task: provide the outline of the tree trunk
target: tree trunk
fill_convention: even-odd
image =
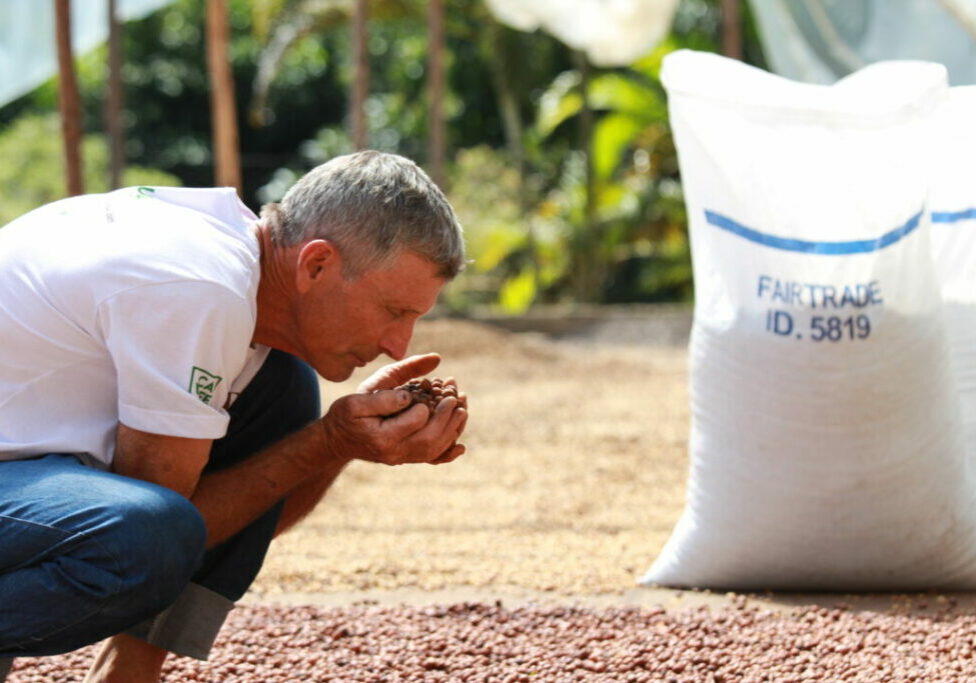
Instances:
[[[354,8],[353,25],[353,76],[350,117],[351,135],[354,147],[358,150],[365,149],[368,144],[368,139],[365,111],[365,104],[369,88],[368,31],[368,0],[356,0]]]
[[[116,10],[117,0],[108,0],[109,49],[108,60],[108,80],[105,110],[106,129],[110,150],[110,188],[115,189],[121,186],[121,178],[124,165],[124,137],[122,125],[123,93],[121,77],[121,32]]]
[[[443,110],[443,103],[445,95],[445,84],[444,61],[445,37],[444,33],[445,13],[443,0],[429,0],[428,11],[428,63],[427,67],[428,105],[428,165],[431,177],[439,187],[446,190],[445,159],[445,122]]]
[[[741,60],[742,56],[742,31],[740,5],[740,0],[722,0],[721,6],[722,26],[722,48],[724,56]]]
[[[61,120],[65,161],[66,187],[68,195],[78,195],[84,192],[83,186],[81,154],[81,114],[80,101],[74,67],[71,40],[70,0],[55,0],[56,34],[59,69],[59,105]]]
[[[583,220],[577,236],[575,253],[573,257],[576,261],[575,273],[577,301],[585,302],[598,301],[601,295],[602,279],[600,255],[601,239],[596,221],[596,186],[593,160],[594,116],[589,94],[590,76],[591,67],[587,55],[581,51],[574,51],[574,57],[581,76],[580,89],[582,100],[579,121],[580,145],[584,155],[584,194]]]
[[[229,21],[226,0],[207,0],[207,60],[211,92],[211,117],[215,164],[215,177],[217,186],[234,187],[240,194],[242,185],[236,109],[233,76],[230,63],[229,40]]]
[[[523,126],[518,99],[511,85],[509,75],[513,67],[511,63],[509,52],[503,42],[502,26],[496,21],[491,19],[488,29],[488,38],[490,42],[489,53],[484,56],[487,61],[503,127],[507,148],[512,161],[516,167],[521,181],[524,173]],[[526,212],[527,207],[523,201],[522,208]]]

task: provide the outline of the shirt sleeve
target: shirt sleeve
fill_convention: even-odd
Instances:
[[[152,433],[191,438],[219,438],[226,433],[229,417],[225,409],[231,384],[243,366],[255,323],[248,302],[241,296],[219,284],[197,281],[182,281],[140,286],[123,291],[102,302],[98,310],[100,327],[117,375],[119,420],[128,427]]]

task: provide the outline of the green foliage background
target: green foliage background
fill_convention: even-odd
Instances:
[[[449,0],[446,18],[448,85],[445,102],[450,160],[448,193],[464,225],[472,264],[446,292],[445,304],[459,312],[483,305],[517,313],[536,303],[689,301],[694,293],[679,171],[668,124],[666,96],[657,77],[662,57],[675,48],[717,50],[720,28],[719,0],[681,0],[669,38],[628,68],[596,69],[584,65],[572,51],[544,32],[522,33],[495,23],[481,0]],[[351,75],[349,0],[231,0],[232,54],[244,175],[243,200],[253,208],[278,199],[296,178],[318,163],[353,149],[346,130]],[[206,186],[213,182],[208,84],[204,40],[204,2],[181,0],[123,28],[126,160],[125,184]],[[427,113],[425,82],[427,51],[426,3],[422,0],[372,0],[369,29],[370,91],[366,107],[370,147],[400,153],[426,163]],[[7,162],[0,171],[0,223],[64,194],[56,82],[52,81],[0,109],[0,156]],[[86,192],[108,190],[106,145],[103,130],[106,50],[103,46],[77,61],[84,111]],[[744,17],[746,62],[763,65],[752,20]],[[580,134],[584,96],[593,112],[592,138]]]

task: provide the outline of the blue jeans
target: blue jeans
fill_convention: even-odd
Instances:
[[[205,529],[202,517],[188,499],[163,487],[84,466],[71,454],[51,454],[33,459],[0,462],[0,657],[51,655],[66,652],[125,631],[171,650],[168,643],[187,639],[178,632],[194,630],[194,619],[216,621],[216,629],[234,602],[243,595],[259,571],[277,523],[281,502],[229,540],[204,553]],[[285,353],[272,351],[259,372],[229,409],[231,419],[226,436],[214,442],[206,472],[229,467],[320,417],[317,375],[306,364]],[[186,647],[188,655],[205,658],[215,632]],[[217,617],[196,614],[222,611]]]

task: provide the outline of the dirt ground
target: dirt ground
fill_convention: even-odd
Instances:
[[[581,333],[562,328],[558,339],[467,321],[436,320],[420,323],[412,351],[439,351],[445,359],[436,376],[454,376],[469,396],[468,453],[451,465],[388,467],[354,462],[313,515],[273,544],[263,572],[224,628],[209,662],[170,657],[163,680],[221,683],[289,681],[682,681],[935,681],[976,683],[976,593],[896,595],[782,594],[742,595],[637,587],[636,581],[659,553],[683,507],[689,424],[685,338],[687,316],[678,315],[664,334],[632,318]],[[57,657],[17,659],[9,683],[82,682],[94,652],[93,646]],[[353,389],[373,368],[366,368],[342,386],[323,384],[324,403]]]
[[[537,333],[513,333],[485,323],[442,319],[420,322],[410,352],[438,351],[445,359],[434,376],[453,376],[469,397],[470,417],[464,440],[469,452],[451,465],[386,467],[356,461],[345,471],[316,512],[273,544],[265,568],[248,598],[266,600],[294,595],[359,592],[436,591],[464,589],[525,590],[560,596],[622,594],[630,590],[661,549],[682,508],[686,473],[688,424],[686,350],[682,343],[642,343],[633,330],[596,341],[569,335],[558,341]],[[377,362],[341,385],[323,383],[323,404],[349,391],[382,362]]]
[[[434,376],[455,377],[468,396],[471,415],[464,439],[469,452],[450,465],[386,467],[356,461],[343,473],[316,512],[273,543],[263,570],[242,604],[341,607],[363,603],[419,606],[503,600],[506,605],[584,605],[591,608],[660,606],[676,610],[697,606],[726,607],[742,596],[767,609],[789,611],[804,607],[841,605],[859,612],[923,613],[938,600],[951,600],[956,613],[976,616],[976,593],[902,594],[763,593],[745,595],[642,587],[636,583],[660,552],[682,510],[687,473],[689,425],[687,347],[691,310],[655,309],[620,315],[601,314],[569,325],[564,314],[550,320],[508,321],[518,332],[483,322],[441,319],[420,322],[410,351],[414,353],[437,351],[445,358]],[[340,385],[322,383],[323,405],[348,392],[383,362],[379,360]]]

